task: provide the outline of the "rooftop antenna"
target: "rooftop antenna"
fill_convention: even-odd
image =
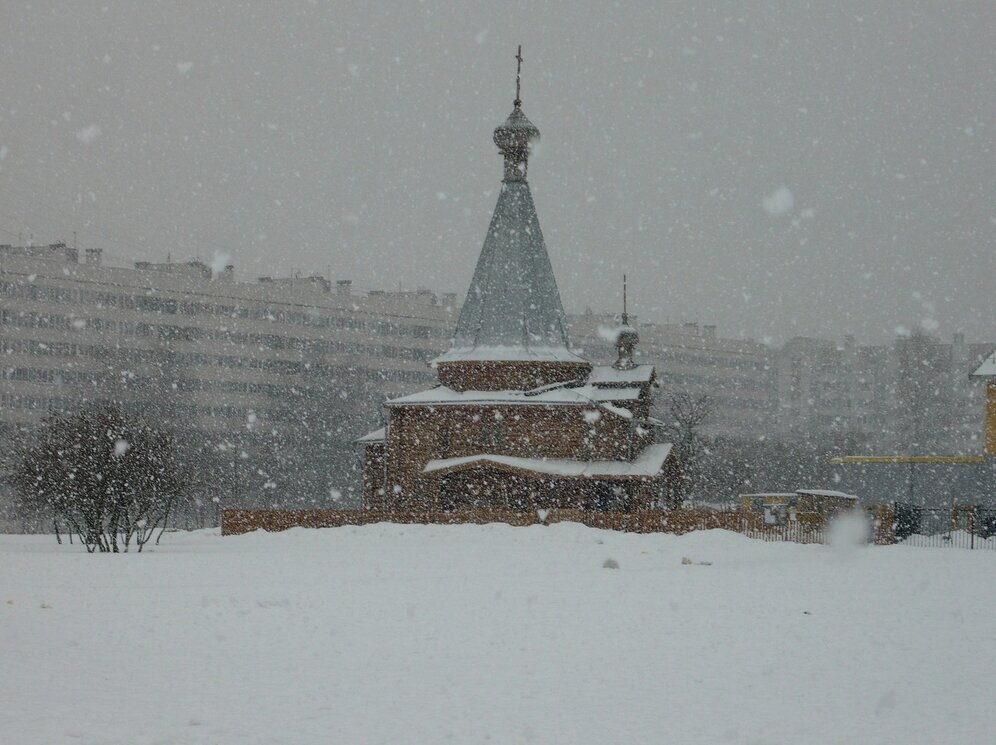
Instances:
[[[517,61],[516,86],[516,96],[514,102],[514,108],[520,108],[521,106],[520,92],[521,80],[521,65],[523,60],[521,52],[522,47],[520,43],[518,46],[518,51],[515,58]]]
[[[627,302],[627,278],[623,273],[623,311],[621,321],[621,326],[618,330],[615,342],[618,357],[613,367],[619,370],[631,370],[637,366],[634,360],[634,353],[639,337],[635,329],[629,325]]]
[[[625,272],[623,275],[623,304],[622,321],[622,325],[629,325],[628,315],[627,310],[627,278]]]

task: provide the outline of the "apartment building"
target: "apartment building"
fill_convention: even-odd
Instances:
[[[703,429],[705,434],[752,438],[768,434],[773,426],[777,403],[777,390],[774,352],[768,346],[751,340],[725,339],[717,335],[715,326],[692,323],[678,324],[647,323],[635,320],[640,338],[638,352],[641,362],[655,365],[664,391],[694,395],[707,394],[715,408]],[[612,314],[587,313],[569,318],[571,339],[594,363],[609,364],[616,358],[611,334],[604,331],[618,325],[618,319]],[[666,397],[660,396],[661,406]]]
[[[777,429],[783,437],[801,437],[816,433],[820,436],[840,436],[858,433],[866,434],[877,420],[876,413],[886,416],[892,405],[891,388],[895,379],[886,356],[872,354],[869,348],[860,349],[852,337],[846,337],[842,346],[833,340],[794,336],[777,353],[778,404]]]
[[[963,334],[956,333],[948,343],[926,334],[915,334],[897,339],[891,350],[896,377],[895,393],[896,421],[893,449],[899,452],[917,454],[981,454],[984,445],[986,389],[980,380],[970,377],[995,346],[993,342],[967,343]]]
[[[0,246],[0,433],[9,437],[38,425],[47,412],[71,411],[89,403],[110,403],[166,421],[201,449],[225,444],[242,459],[240,483],[244,493],[277,502],[322,499],[353,480],[352,439],[374,423],[365,420],[383,399],[415,391],[434,379],[426,363],[448,345],[455,318],[453,305],[443,305],[431,291],[354,293],[348,279],[333,283],[321,276],[236,282],[231,265],[218,271],[200,262],[154,264],[140,261],[132,268],[103,266],[99,249],[86,249],[82,262],[74,248],[59,244],[39,247]],[[329,454],[328,469],[305,462],[305,451]],[[303,479],[302,469],[314,471]]]
[[[968,377],[992,348],[993,343],[969,344],[962,334],[955,334],[949,344],[925,334],[897,338],[892,345],[858,346],[852,337],[845,337],[843,342],[794,336],[777,353],[778,388],[777,433],[779,437],[849,438],[859,447],[869,451],[922,454],[977,453],[980,448],[983,389]]]

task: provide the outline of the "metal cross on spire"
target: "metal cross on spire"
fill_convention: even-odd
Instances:
[[[520,93],[521,77],[521,65],[523,59],[521,53],[522,46],[521,43],[518,47],[518,51],[516,57],[517,62],[516,85],[516,96],[514,102],[514,106],[518,109],[521,105]]]

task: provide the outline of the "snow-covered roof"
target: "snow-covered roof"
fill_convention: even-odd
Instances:
[[[424,405],[428,406],[447,405],[565,405],[599,406],[625,418],[632,418],[632,412],[608,403],[638,399],[640,389],[600,389],[587,385],[574,388],[565,387],[541,389],[537,391],[504,390],[494,391],[476,391],[472,390],[459,392],[445,386],[441,386],[389,400],[385,405]]]
[[[972,374],[973,377],[996,377],[996,352],[993,352]]]
[[[371,432],[356,440],[357,443],[364,443],[384,442],[386,439],[386,428],[381,428]]]
[[[563,362],[585,362],[584,358],[565,347],[543,346],[507,345],[488,345],[473,347],[455,347],[431,361],[433,365],[450,362],[517,361]]]
[[[528,184],[524,179],[503,181],[494,212],[457,325],[452,349],[436,361],[532,359],[556,361],[575,361],[579,359],[569,348],[564,311]]]
[[[490,454],[483,454],[454,458],[430,460],[423,469],[423,473],[434,473],[482,465],[498,465],[539,474],[572,478],[597,478],[602,477],[625,478],[647,478],[659,474],[672,449],[672,444],[649,444],[635,461],[582,461],[565,459],[529,458]]]
[[[642,364],[630,369],[618,369],[612,366],[594,366],[588,382],[596,385],[605,384],[646,383],[650,381],[653,375],[654,367],[648,364]]]
[[[857,496],[834,490],[810,489],[797,489],[796,494],[800,495],[819,496],[840,498],[857,501]]]

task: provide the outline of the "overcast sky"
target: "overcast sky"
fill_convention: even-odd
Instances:
[[[101,246],[117,261],[229,257],[247,277],[300,270],[353,279],[358,287],[428,286],[438,291],[466,292],[496,198],[502,165],[490,135],[512,108],[515,44],[524,44],[523,108],[543,136],[530,164],[530,180],[566,309],[617,309],[621,273],[629,273],[634,307],[643,319],[717,323],[721,334],[779,341],[797,334],[882,340],[919,325],[944,337],[961,329],[973,340],[996,339],[996,229],[994,135],[996,116],[996,2],[813,2],[634,4],[591,2],[330,3],[134,2],[14,3],[0,4],[0,242],[71,240],[76,229],[81,246]]]

